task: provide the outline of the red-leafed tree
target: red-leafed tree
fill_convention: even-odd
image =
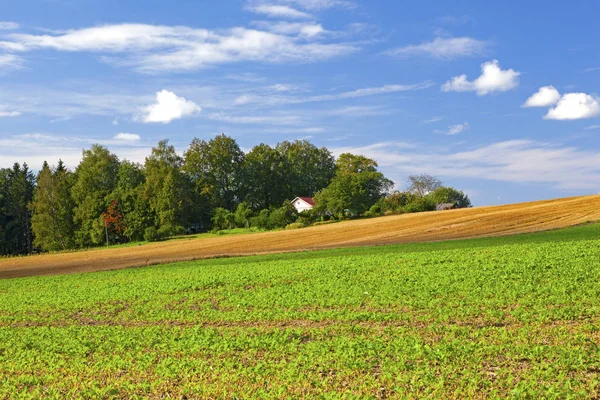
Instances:
[[[104,223],[109,235],[114,238],[116,237],[122,240],[123,238],[123,234],[126,228],[124,221],[124,217],[116,201],[112,201],[105,212],[102,215]]]

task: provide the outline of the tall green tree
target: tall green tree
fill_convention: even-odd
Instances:
[[[336,162],[336,174],[329,186],[316,194],[315,199],[317,211],[327,211],[342,216],[345,209],[349,209],[361,213],[367,210],[388,193],[394,183],[388,179],[377,169],[378,165],[376,161],[363,156],[346,153],[340,155]]]
[[[75,228],[73,218],[74,203],[71,196],[72,174],[65,167],[61,159],[53,171],[45,161],[37,177],[37,186],[35,190],[34,199],[31,205],[32,219],[32,230],[35,238],[34,245],[46,251],[52,251],[69,249],[74,247],[74,236]]]
[[[154,218],[150,208],[148,200],[145,196],[144,190],[145,180],[145,174],[143,168],[139,164],[123,160],[120,164],[118,172],[118,179],[116,188],[110,197],[111,201],[116,201],[118,208],[123,214],[123,219],[124,229],[122,233],[128,241],[138,241],[143,240],[145,229],[154,225]]]
[[[2,196],[0,207],[0,254],[18,255],[31,253],[33,249],[33,237],[31,229],[31,222],[29,206],[32,200],[35,183],[35,178],[33,174],[29,169],[25,162],[22,166],[16,162],[11,169],[5,169],[0,172],[0,184]]]
[[[244,190],[245,196],[244,200],[248,202],[254,210],[258,210],[281,204],[286,199],[288,191],[286,181],[286,163],[284,157],[275,149],[265,144],[261,143],[253,148],[246,156],[244,166]]]
[[[101,217],[110,203],[109,195],[116,189],[118,172],[120,163],[117,156],[113,154],[106,148],[98,144],[94,144],[91,149],[83,151],[82,161],[76,169],[74,182],[71,192],[75,204],[74,215],[74,220],[77,225],[75,239],[78,246],[83,247],[104,242],[104,223]]]
[[[150,209],[155,215],[155,223],[159,228],[161,235],[168,236],[184,229],[190,219],[192,202],[191,191],[191,183],[182,171],[183,160],[176,152],[174,146],[169,145],[167,140],[162,140],[153,148],[150,156],[145,159],[146,180],[144,193],[149,205]]]
[[[199,212],[206,220],[210,218],[213,209],[220,207],[233,210],[240,201],[240,191],[242,183],[242,177],[244,154],[234,139],[222,133],[209,141],[194,139],[184,155],[185,160],[183,168],[194,184],[195,190],[199,197],[201,205]]]
[[[277,151],[283,156],[285,163],[284,172],[286,176],[284,181],[286,185],[286,198],[292,199],[298,196],[312,196],[318,191],[328,186],[335,173],[335,159],[329,150],[324,147],[320,149],[306,140],[297,140],[293,142],[286,141],[279,143],[276,147]]]

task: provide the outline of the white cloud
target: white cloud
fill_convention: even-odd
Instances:
[[[276,84],[269,87],[271,89],[278,92],[287,92],[295,90],[298,88],[296,85],[288,84]]]
[[[435,116],[431,118],[423,121],[421,122],[426,124],[438,122],[443,120],[447,117],[441,116]]]
[[[383,109],[378,106],[349,106],[330,110],[324,112],[323,114],[327,116],[359,117],[365,117],[386,115],[391,113],[391,111]]]
[[[257,104],[263,106],[299,104],[317,102],[334,101],[372,96],[412,91],[417,91],[427,89],[435,84],[430,81],[426,81],[420,83],[404,85],[402,84],[392,84],[376,87],[363,88],[350,91],[333,94],[316,95],[308,96],[284,96],[275,94],[263,95],[243,95],[238,97],[235,102],[246,104],[251,103]]]
[[[433,132],[439,134],[451,135],[455,135],[468,130],[470,129],[470,124],[467,122],[463,123],[449,126],[447,130],[441,130],[437,129]]]
[[[348,9],[353,9],[357,7],[355,3],[347,0],[282,0],[282,2],[290,4],[294,4],[304,9],[316,11],[337,7]]]
[[[305,19],[309,19],[312,18],[312,15],[295,9],[291,7],[283,5],[269,4],[262,4],[254,7],[248,8],[252,11],[259,14],[263,14],[271,17],[280,18]]]
[[[134,120],[146,123],[169,123],[174,120],[193,115],[201,111],[201,108],[193,102],[178,96],[174,93],[166,90],[161,91],[156,93],[156,103],[143,108],[134,118]]]
[[[23,63],[23,59],[17,55],[11,54],[0,54],[0,74],[3,70],[5,71],[11,69],[20,69]]]
[[[593,125],[586,127],[585,130],[593,130],[600,129],[600,125]]]
[[[295,101],[290,101],[290,103],[301,103],[312,102],[329,101],[347,99],[371,96],[409,91],[414,91],[426,89],[434,85],[434,83],[429,81],[420,83],[407,85],[399,84],[391,84],[378,87],[363,88],[351,91],[328,95],[319,95],[303,98],[299,98]]]
[[[68,31],[63,33],[35,35],[29,34],[8,34],[10,41],[0,42],[0,47],[13,51],[25,52],[40,49],[52,49],[59,51],[102,53],[102,60],[118,66],[127,66],[146,73],[193,70],[215,65],[245,61],[275,63],[293,62],[298,63],[315,62],[349,54],[358,50],[356,45],[341,43],[320,43],[306,40],[316,35],[319,28],[311,27],[302,30],[295,36],[238,27],[230,29],[215,31],[178,26],[164,26],[140,24],[121,24],[117,25],[107,25]]]
[[[141,140],[141,139],[140,135],[131,133],[126,133],[120,132],[122,133],[117,133],[113,138],[114,140],[130,142],[133,142]]]
[[[4,21],[0,21],[0,30],[14,30],[19,28],[19,24],[14,22]]]
[[[393,56],[412,56],[425,55],[442,59],[453,59],[458,57],[471,56],[475,56],[484,54],[488,46],[488,42],[468,37],[457,37],[443,38],[439,37],[430,42],[398,48],[386,51],[385,54]]]
[[[247,116],[231,115],[221,112],[208,114],[207,119],[236,124],[261,124],[284,125],[295,125],[299,124],[303,121],[300,117],[292,115],[261,115],[257,116],[253,115]]]
[[[529,97],[522,107],[547,107],[557,103],[560,99],[560,94],[557,89],[552,86],[544,86],[539,89],[538,92]]]
[[[233,104],[236,105],[243,105],[248,104],[252,102],[253,98],[251,95],[241,95],[234,100]]]
[[[22,115],[22,113],[18,111],[6,111],[4,106],[0,105],[0,117],[17,117],[21,115]]]
[[[559,92],[552,86],[546,86],[540,88],[538,92],[531,96],[522,107],[550,107],[550,108],[544,119],[559,120],[573,120],[591,118],[600,115],[600,98],[595,97],[584,93],[567,93],[561,96]]]
[[[481,65],[482,74],[478,78],[469,82],[466,75],[461,75],[453,78],[442,86],[442,90],[446,92],[453,91],[460,92],[475,91],[479,95],[485,95],[494,92],[503,92],[513,89],[518,86],[520,73],[512,69],[502,70],[497,60],[494,60]]]
[[[126,141],[110,139],[87,138],[66,136],[49,133],[34,133],[9,136],[2,133],[0,137],[0,167],[10,167],[16,162],[21,163],[25,162],[34,170],[40,169],[45,160],[51,165],[56,164],[60,158],[65,162],[68,168],[73,169],[80,163],[82,155],[82,148],[89,148],[92,144],[96,143],[108,146],[110,151],[115,153],[122,159],[143,163],[145,158],[151,151],[151,146],[133,141]]]
[[[546,184],[562,190],[585,190],[597,192],[600,187],[600,153],[573,147],[561,147],[529,140],[514,140],[489,144],[466,151],[454,152],[433,148],[429,145],[417,146],[406,152],[407,143],[401,143],[396,147],[389,142],[360,147],[348,147],[332,149],[334,153],[347,152],[364,155],[377,160],[383,172],[393,180],[401,182],[410,174],[426,172],[435,176],[468,179],[476,179],[526,184]]]
[[[70,83],[71,90],[52,89],[46,86],[6,84],[0,85],[0,104],[11,104],[11,108],[27,114],[42,115],[58,119],[68,119],[83,115],[109,116],[113,119],[117,116],[124,116],[133,114],[141,107],[151,102],[154,97],[123,93],[119,88],[102,86],[96,86],[92,83],[88,82],[81,85]]]
[[[554,120],[570,120],[583,119],[595,117],[600,115],[600,99],[591,96],[585,93],[568,93],[563,95],[554,108],[550,109],[544,118]]]
[[[252,26],[278,34],[289,35],[298,35],[307,38],[312,38],[327,32],[320,24],[292,22],[281,21],[277,22],[263,21],[254,21]]]

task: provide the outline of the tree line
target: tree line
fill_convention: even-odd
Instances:
[[[284,141],[273,147],[261,143],[245,154],[233,138],[222,134],[207,141],[195,138],[181,157],[165,139],[153,148],[143,164],[122,160],[100,144],[83,151],[81,163],[72,171],[68,170],[60,159],[55,167],[45,162],[36,176],[26,165],[15,164],[12,169],[0,169],[0,255],[27,255],[35,251],[55,251],[134,241],[153,241],[192,231],[252,226],[264,229],[309,225],[318,220],[346,218],[359,215],[370,216],[393,212],[428,211],[435,202],[452,201],[463,207],[471,206],[463,192],[441,186],[440,182],[426,175],[411,177],[414,181],[406,192],[389,192],[394,184],[380,172],[376,162],[363,156],[344,153],[336,159],[327,148],[318,148],[306,140]],[[315,197],[315,209],[300,216],[290,201],[297,196]]]

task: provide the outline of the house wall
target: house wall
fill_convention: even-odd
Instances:
[[[298,199],[293,203],[294,207],[298,210],[299,213],[308,210],[310,210],[314,207],[305,202],[300,199]]]

